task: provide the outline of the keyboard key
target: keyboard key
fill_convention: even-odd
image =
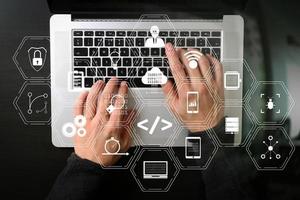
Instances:
[[[93,46],[93,38],[84,38],[84,45],[87,46]]]
[[[149,48],[141,48],[141,55],[144,56],[149,56],[150,55],[149,52]]]
[[[134,46],[134,38],[125,38],[125,46],[129,46],[130,47]]]
[[[95,83],[100,80],[104,81],[103,80],[105,79],[102,77],[95,77],[94,80]]]
[[[83,39],[81,38],[74,38],[74,46],[82,46],[83,44]]]
[[[219,56],[221,56],[220,53],[220,48],[213,48],[212,51],[212,55],[216,57],[218,59],[222,58]]]
[[[169,65],[168,58],[164,58],[163,61],[163,66],[168,67],[169,67]]]
[[[187,38],[187,46],[190,47],[195,47],[195,38]]]
[[[167,75],[168,77],[168,69],[167,68],[163,68],[161,67],[160,69],[166,77]]]
[[[96,68],[87,68],[87,76],[96,76]]]
[[[152,58],[143,58],[143,66],[152,66]]]
[[[205,46],[205,39],[203,38],[197,38],[197,46],[200,47]]]
[[[110,56],[118,57],[119,55],[119,48],[110,48]]]
[[[127,76],[127,69],[125,68],[118,68],[117,73],[118,76]]]
[[[107,68],[107,75],[110,76],[116,76],[116,70],[113,68]]]
[[[200,36],[200,32],[198,31],[192,31],[191,34],[191,36],[195,36],[196,37]]]
[[[169,34],[169,36],[174,37],[178,37],[179,35],[177,31],[170,31]]]
[[[124,31],[117,31],[117,36],[125,36],[126,34],[126,32]]]
[[[201,51],[203,54],[210,54],[210,48],[202,48]]]
[[[115,31],[106,31],[106,36],[115,36]]]
[[[129,48],[120,48],[120,56],[129,56]]]
[[[142,64],[142,58],[133,58],[133,66],[141,66]]]
[[[205,36],[206,37],[210,36],[210,32],[208,31],[202,31],[201,34],[201,36]]]
[[[144,76],[146,74],[147,70],[147,68],[143,67],[142,67],[138,69],[138,76]]]
[[[172,43],[173,46],[175,43],[175,38],[166,38],[166,43]]]
[[[161,48],[161,54],[159,54],[163,57],[166,56],[165,52],[165,48]]]
[[[160,31],[159,34],[159,36],[166,37],[168,36],[168,32],[166,31]]]
[[[221,32],[219,31],[214,31],[210,34],[214,37],[220,37],[221,36]]]
[[[103,46],[103,38],[95,38],[94,41],[95,46]]]
[[[88,48],[74,48],[74,56],[88,56]]]
[[[89,51],[89,56],[98,56],[98,48],[90,48]]]
[[[207,41],[208,41],[208,45],[212,46],[213,47],[217,47],[221,45],[220,42],[221,44],[221,39],[219,38],[208,38]]]
[[[136,35],[136,31],[127,31],[127,36],[135,37]]]
[[[139,56],[139,49],[137,48],[131,48],[130,51],[130,56]]]
[[[86,36],[93,36],[94,34],[94,32],[92,31],[85,31],[84,34]]]
[[[105,38],[105,46],[114,46],[114,42],[113,38]]]
[[[115,38],[115,46],[124,46],[124,39],[122,38]]]
[[[153,61],[153,66],[162,66],[162,59],[160,58],[154,58]]]
[[[142,88],[151,87],[155,87],[155,86],[148,84],[150,85],[146,85],[142,83],[141,78],[131,78],[129,82],[128,81],[129,87],[144,87]]]
[[[188,37],[189,36],[189,32],[187,31],[181,31],[180,34],[181,37]]]
[[[102,61],[102,66],[111,66],[111,59],[109,58],[103,58]]]
[[[104,77],[102,76],[106,76],[106,68],[102,68],[104,67],[100,68],[97,68],[97,76]]]
[[[75,36],[83,36],[83,32],[81,31],[74,31],[73,34]]]
[[[132,59],[130,58],[123,58],[123,63],[122,61],[123,65],[124,66],[132,66]]]
[[[90,66],[90,58],[74,58],[74,66]]]
[[[93,78],[85,78],[84,81],[85,87],[88,88],[92,87],[93,83]]]
[[[108,48],[100,48],[99,53],[100,51],[100,56],[108,56]]]
[[[92,58],[92,66],[101,66],[101,59],[99,58]]]
[[[136,44],[135,42],[136,46],[144,46],[144,38],[136,38],[135,40]]]
[[[83,72],[84,77],[86,74],[86,69],[84,68],[74,68],[74,71]]]
[[[137,68],[132,67],[127,69],[128,71],[128,76],[131,77],[138,75],[137,74]]]
[[[158,48],[151,48],[151,56],[159,56],[160,54],[160,49]]]
[[[184,47],[185,45],[185,39],[183,38],[177,38],[176,41],[176,46],[180,47]]]
[[[104,31],[96,31],[95,34],[95,36],[104,36]]]
[[[147,31],[138,31],[138,36],[146,37],[147,35]]]

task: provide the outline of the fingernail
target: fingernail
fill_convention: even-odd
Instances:
[[[126,81],[122,81],[121,84],[123,86],[127,86],[127,82]]]
[[[173,45],[171,43],[167,43],[165,46],[165,50],[167,51],[171,51],[173,49]]]

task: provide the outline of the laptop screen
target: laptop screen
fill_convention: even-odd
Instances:
[[[140,12],[138,13],[155,12],[166,13],[170,11],[175,12],[184,12],[188,11],[201,12],[208,12],[215,11],[213,12],[223,11],[228,9],[233,10],[238,10],[244,8],[247,0],[47,0],[49,5],[50,10],[54,13],[86,13],[90,12],[94,13],[109,12]]]

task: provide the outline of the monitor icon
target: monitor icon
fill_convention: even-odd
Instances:
[[[146,179],[167,179],[168,177],[168,161],[143,161],[143,178]]]
[[[240,77],[240,73],[236,71],[228,71],[224,73],[224,88],[227,90],[236,90],[240,89],[240,85],[242,81]]]

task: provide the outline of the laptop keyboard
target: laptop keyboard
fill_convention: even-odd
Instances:
[[[73,30],[73,88],[89,88],[98,80],[104,80],[106,83],[111,77],[115,76],[122,80],[126,80],[131,87],[151,87],[151,85],[144,85],[140,79],[153,67],[158,67],[165,76],[172,78],[164,48],[145,48],[145,41],[152,35],[147,31],[126,31],[122,30],[118,31],[112,30]],[[206,54],[211,54],[220,60],[221,50],[221,41],[222,43],[221,31],[167,31],[161,30],[159,34],[165,43],[170,42],[176,47],[185,48],[194,48]]]

